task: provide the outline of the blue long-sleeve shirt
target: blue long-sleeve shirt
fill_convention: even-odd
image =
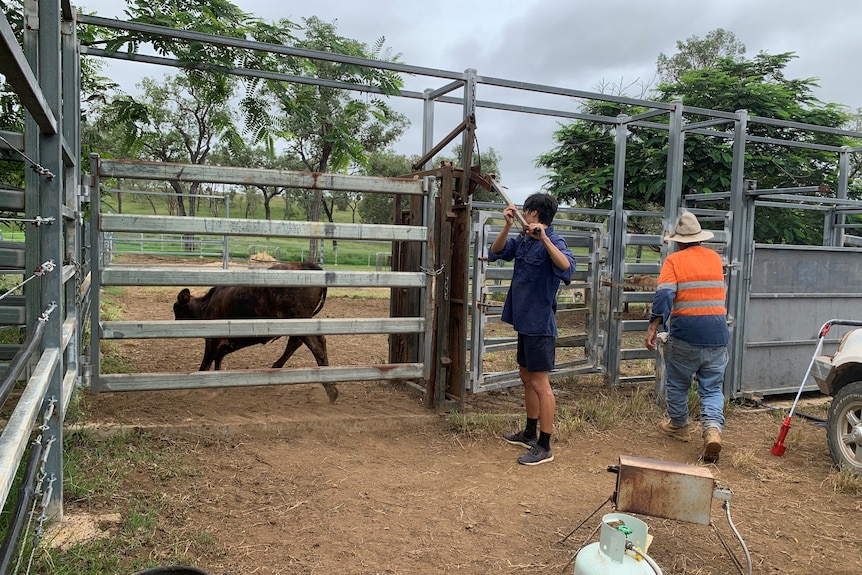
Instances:
[[[553,225],[545,228],[545,233],[554,245],[569,259],[570,265],[565,271],[556,267],[541,240],[528,236],[509,237],[502,250],[496,254],[489,252],[489,261],[503,260],[515,262],[511,284],[505,302],[501,319],[505,322],[511,324],[518,333],[533,336],[558,336],[555,315],[557,305],[556,296],[561,281],[567,285],[571,283],[572,273],[575,267],[575,260],[564,239],[553,230]]]

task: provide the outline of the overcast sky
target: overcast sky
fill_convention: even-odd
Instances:
[[[704,35],[718,27],[731,31],[746,45],[748,57],[764,50],[772,54],[793,51],[798,56],[785,71],[790,78],[817,78],[820,87],[814,93],[820,100],[862,108],[862,75],[856,62],[862,52],[862,0],[844,0],[654,0],[650,2],[631,0],[437,0],[429,3],[412,0],[316,0],[312,2],[291,2],[283,0],[233,0],[240,8],[270,22],[284,18],[300,23],[303,17],[316,16],[327,21],[337,20],[337,33],[372,45],[380,36],[404,64],[461,72],[472,67],[479,75],[595,92],[602,83],[635,85],[654,81],[656,57],[661,53],[674,54],[677,40]],[[501,157],[501,180],[516,203],[543,186],[542,172],[533,167],[536,156],[554,147],[553,134],[559,120],[550,117],[480,109],[477,113],[477,136],[480,149],[494,148]],[[410,117],[412,126],[395,148],[405,155],[421,154],[421,101],[400,99],[392,105]],[[160,76],[167,71],[159,67],[114,63],[109,72],[130,93],[141,76]],[[438,141],[460,123],[460,109],[450,105],[437,104],[433,139]],[[122,0],[72,0],[75,5],[100,16],[126,19]],[[575,104],[562,98],[549,99],[529,92],[520,96],[517,104],[575,110]],[[437,89],[449,81],[422,77],[405,80],[407,90]],[[478,99],[515,103],[514,97],[479,86]],[[640,96],[637,86],[630,88],[629,96]]]

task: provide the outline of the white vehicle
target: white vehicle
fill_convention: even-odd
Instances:
[[[862,329],[854,329],[843,337],[835,354],[815,356],[812,366],[811,373],[821,392],[833,397],[827,416],[827,439],[831,456],[835,464],[862,476]],[[846,320],[832,320],[830,324],[862,326],[862,322]]]

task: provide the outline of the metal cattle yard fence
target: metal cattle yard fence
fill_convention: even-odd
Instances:
[[[94,156],[92,163],[93,182],[91,204],[92,246],[99,246],[105,233],[186,234],[192,237],[260,236],[271,238],[296,237],[317,240],[358,240],[417,243],[428,261],[422,261],[421,269],[433,267],[433,249],[429,249],[429,222],[420,220],[413,225],[374,225],[166,216],[150,216],[101,213],[98,208],[101,178],[218,182],[249,185],[258,184],[300,188],[416,196],[426,203],[428,180],[327,175],[280,171],[101,160]],[[91,364],[98,367],[102,339],[120,339],[211,337],[264,337],[345,334],[420,334],[430,343],[432,301],[423,302],[424,314],[371,320],[352,318],[327,319],[213,320],[185,321],[106,321],[101,317],[98,290],[92,293],[91,325],[97,326],[91,342]],[[374,287],[419,289],[430,297],[433,276],[420,271],[361,272],[340,270],[275,272],[258,269],[221,269],[184,267],[179,274],[176,267],[109,264],[92,269],[95,286],[208,286],[231,285],[282,287],[316,286],[357,288]],[[90,378],[93,391],[125,391],[300,383],[381,380],[426,380],[430,373],[429,367],[419,361],[380,365],[359,365],[277,370],[245,370],[239,379],[234,372],[134,374],[106,374],[95,368]],[[434,211],[422,211],[432,217]]]
[[[442,409],[462,403],[466,393],[518,384],[515,374],[490,371],[483,362],[486,355],[512,346],[510,339],[494,333],[495,295],[505,289],[507,269],[487,265],[485,255],[503,206],[474,204],[472,193],[479,186],[493,191],[495,183],[472,168],[478,121],[504,122],[512,113],[604,124],[614,141],[613,204],[609,210],[564,209],[557,224],[578,251],[575,287],[560,292],[560,314],[584,317],[581,330],[565,333],[559,345],[575,351],[555,375],[602,373],[609,386],[647,381],[655,376],[629,377],[622,368],[626,361],[653,361],[656,357],[627,336],[645,329],[644,320],[623,317],[627,303],[649,303],[652,292],[631,290],[626,278],[632,274],[656,275],[668,249],[659,233],[645,234],[629,225],[634,218],[654,219],[658,230],[670,230],[681,209],[692,209],[717,236],[714,245],[726,262],[731,343],[725,390],[730,397],[785,392],[795,387],[802,348],[813,347],[817,328],[828,315],[862,320],[856,286],[860,240],[847,218],[862,211],[860,203],[847,197],[851,158],[862,149],[752,135],[754,127],[787,127],[801,134],[833,134],[862,141],[862,133],[749,115],[745,110],[729,112],[689,107],[680,101],[656,102],[479,75],[474,69],[457,72],[354,57],[79,14],[68,0],[25,0],[23,18],[39,24],[22,27],[20,44],[6,14],[0,21],[0,69],[25,111],[23,132],[0,131],[0,153],[27,166],[24,189],[0,189],[0,209],[21,219],[25,230],[24,242],[0,243],[0,267],[8,275],[37,278],[0,304],[0,324],[27,331],[23,344],[0,348],[10,378],[27,380],[0,439],[0,503],[4,507],[27,448],[40,487],[19,497],[19,507],[39,496],[42,520],[62,519],[62,438],[67,406],[76,386],[101,391],[392,379],[410,380],[424,390],[428,407]],[[89,176],[80,166],[80,59],[82,55],[323,86],[384,96],[378,87],[245,69],[227,69],[166,58],[80,46],[75,31],[80,24],[254,51],[389,70],[435,86],[419,91],[404,89],[396,97],[422,105],[421,159],[406,178],[366,178],[324,174],[92,159]],[[105,177],[219,183],[271,183],[302,188],[387,193],[411,207],[394,213],[391,226],[107,214],[99,210],[99,189]],[[175,322],[111,322],[99,316],[100,290],[106,286],[178,285],[245,285],[374,286],[392,289],[391,317],[359,324],[349,318],[231,323],[225,321],[187,322],[180,330]],[[390,335],[389,364],[249,373],[241,379],[221,373],[183,374],[102,374],[98,349],[103,339],[351,333],[361,330]],[[180,278],[159,267],[117,265],[101,251],[108,234],[166,234],[217,238],[248,236],[378,240],[392,243],[391,271],[356,272],[333,270],[277,275],[258,269],[187,269]],[[746,146],[751,142],[816,149],[835,157],[837,189],[803,188],[761,190],[745,177]],[[667,133],[664,210],[657,214],[625,211],[627,134],[632,126]],[[685,138],[689,133],[733,142],[728,191],[710,194],[683,194],[682,183]],[[816,210],[823,214],[823,246],[767,246],[754,243],[754,214],[758,207]],[[580,113],[579,102],[595,100],[642,108],[642,113],[612,117]],[[464,154],[460,166],[433,166],[433,157],[458,137]],[[456,110],[458,127],[437,142],[435,113]],[[646,248],[658,254],[654,259],[631,258],[632,251]]]

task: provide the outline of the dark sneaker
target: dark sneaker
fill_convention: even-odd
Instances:
[[[546,449],[536,444],[534,444],[527,453],[518,458],[518,463],[524,465],[528,465],[532,466],[553,461],[554,457],[550,449]]]
[[[516,433],[505,432],[501,435],[503,439],[512,444],[519,445],[529,449],[535,445],[537,441],[537,437],[533,437],[531,438],[526,436],[523,430]]]

